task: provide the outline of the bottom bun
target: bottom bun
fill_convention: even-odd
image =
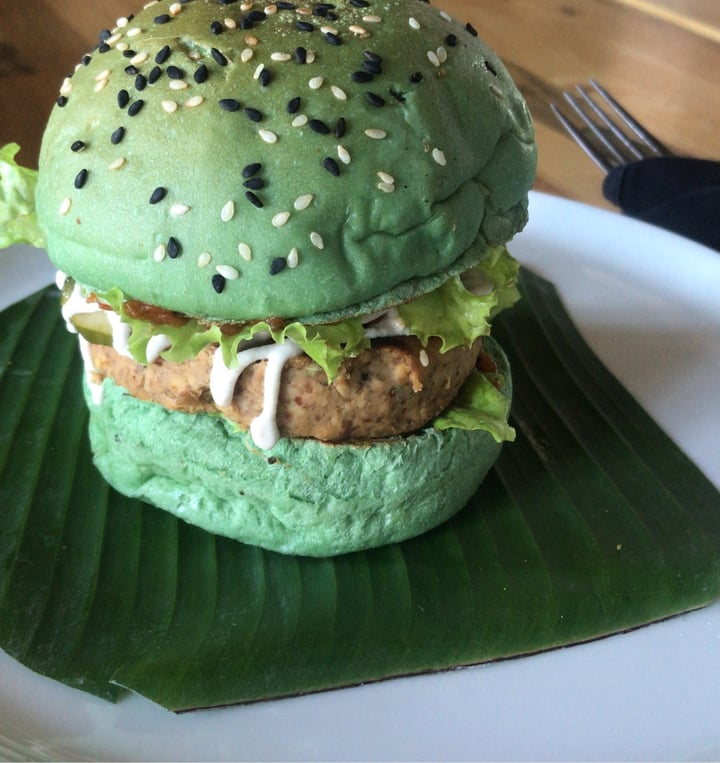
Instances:
[[[282,553],[322,557],[380,546],[414,537],[442,523],[464,507],[496,459],[502,447],[486,431],[438,430],[430,427],[412,435],[362,443],[330,444],[310,439],[283,438],[269,452],[257,448],[246,431],[240,431],[221,416],[170,411],[157,404],[138,400],[108,379],[103,380],[103,402],[95,404],[85,386],[90,415],[89,432],[96,465],[107,481],[120,493],[149,502],[206,531]]]

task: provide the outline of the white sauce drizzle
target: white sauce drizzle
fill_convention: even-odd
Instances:
[[[364,319],[365,331],[366,336],[370,339],[395,336],[409,335],[410,331],[394,307],[389,310],[371,315]]]
[[[93,404],[98,405],[102,404],[103,398],[103,387],[102,382],[97,382],[95,378],[98,373],[93,363],[90,352],[89,343],[85,338],[79,335],[79,347],[84,366],[88,386]]]

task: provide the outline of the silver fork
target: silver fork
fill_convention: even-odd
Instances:
[[[589,80],[592,91],[581,85],[575,85],[576,94],[564,90],[562,95],[575,116],[575,121],[568,118],[554,102],[550,104],[552,111],[565,129],[592,160],[603,172],[608,173],[615,167],[650,157],[671,156],[672,152],[668,149],[633,117],[600,85],[594,80]]]

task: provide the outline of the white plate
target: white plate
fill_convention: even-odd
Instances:
[[[720,602],[703,610],[608,639],[525,658],[429,676],[402,679],[306,697],[175,716],[138,697],[128,697],[114,706],[31,673],[0,652],[0,757],[44,759],[205,760],[457,760],[720,759]],[[601,210],[533,193],[530,226],[511,248],[521,261],[556,283],[579,328],[603,360],[716,484],[720,487],[720,255],[672,235]],[[0,303],[23,295],[53,276],[48,267],[28,265],[35,253],[17,246],[10,254],[0,254]]]

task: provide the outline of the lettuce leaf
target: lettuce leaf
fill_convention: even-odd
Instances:
[[[41,248],[45,247],[46,239],[37,224],[34,197],[38,171],[19,166],[14,159],[21,147],[15,143],[10,143],[0,148],[0,249],[15,243],[25,243]]]
[[[508,423],[511,401],[495,386],[493,376],[475,370],[466,381],[453,402],[444,412],[433,421],[433,426],[440,430],[455,428],[470,430],[484,430],[490,433],[497,442],[514,441],[516,432]]]

